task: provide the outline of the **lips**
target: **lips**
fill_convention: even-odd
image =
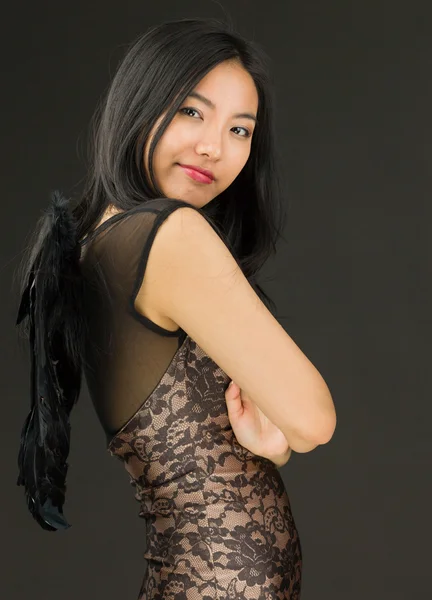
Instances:
[[[185,168],[190,169],[191,169],[206,176],[208,178],[212,180],[216,179],[215,178],[214,175],[212,171],[193,165],[185,164],[181,164],[179,165]]]
[[[204,184],[211,184],[214,180],[203,173],[201,169],[199,170],[196,168],[183,165],[180,164],[180,166],[186,175],[195,181]]]

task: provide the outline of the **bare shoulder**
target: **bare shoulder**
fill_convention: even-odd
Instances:
[[[331,397],[327,386],[318,371],[274,317],[253,289],[226,245],[203,215],[192,208],[182,207],[171,213],[158,229],[151,248],[144,278],[160,317],[167,318],[180,327],[253,399],[268,418],[282,429],[288,439],[301,435],[304,439],[321,440],[327,437],[334,424]],[[136,302],[137,311],[143,311],[143,296],[139,292]]]

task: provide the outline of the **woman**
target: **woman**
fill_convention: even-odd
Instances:
[[[98,115],[91,168],[84,193],[73,209],[58,192],[37,228],[31,254],[24,266],[23,291],[17,323],[27,318],[32,354],[32,408],[22,431],[18,483],[25,486],[28,507],[40,526],[50,531],[70,526],[62,515],[70,436],[69,414],[80,393],[82,368],[99,419],[107,437],[108,451],[125,465],[148,527],[147,568],[139,595],[140,599],[173,597],[178,592],[185,598],[300,598],[302,560],[300,543],[286,491],[277,468],[288,460],[292,449],[305,452],[326,441],[324,433],[296,438],[288,403],[284,411],[276,404],[273,385],[287,385],[268,350],[281,347],[296,374],[316,383],[318,374],[260,301],[269,300],[254,278],[276,245],[282,221],[275,154],[271,92],[263,52],[216,20],[182,19],[153,28],[133,43],[116,73]],[[308,414],[332,416],[329,395],[302,399]],[[256,403],[246,393],[256,389]],[[227,389],[231,377],[240,383]]]

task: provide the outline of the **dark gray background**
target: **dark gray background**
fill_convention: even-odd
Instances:
[[[13,279],[26,239],[55,187],[72,195],[84,176],[87,127],[97,101],[104,92],[127,43],[151,25],[178,17],[231,15],[240,33],[259,42],[271,57],[277,90],[277,129],[285,166],[287,199],[290,207],[285,236],[275,260],[266,266],[264,286],[277,303],[281,323],[325,378],[337,408],[338,424],[332,442],[307,454],[294,454],[282,471],[301,539],[304,559],[302,600],[407,600],[428,597],[431,587],[431,467],[430,420],[431,247],[430,243],[431,213],[432,3],[428,2],[336,1],[208,1],[36,2],[26,1],[9,7],[9,16],[3,15],[1,43],[2,65],[2,226],[0,259],[2,295],[2,508],[0,512],[3,552],[0,596],[11,600],[136,599],[144,570],[145,527],[123,466],[106,452],[104,435],[89,401],[86,387],[72,415],[72,443],[65,514],[72,526],[66,533],[42,531],[25,508],[23,488],[16,486],[19,433],[29,409],[29,375],[27,357],[18,344],[16,331],[17,291]]]

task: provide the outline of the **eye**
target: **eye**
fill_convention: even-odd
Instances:
[[[251,136],[251,133],[247,128],[241,127],[236,126],[235,129],[240,129],[246,132],[246,134],[239,137],[243,137],[247,138]]]
[[[238,136],[240,137],[249,138],[251,135],[251,131],[246,128],[237,126],[232,129],[240,129],[246,132],[245,135]],[[198,114],[199,114],[197,110],[191,107],[184,107],[179,110],[180,113],[185,114],[187,113],[184,111],[192,111]]]
[[[184,107],[179,110],[180,113],[181,111],[184,115],[183,111],[187,111],[188,110],[198,113],[199,112],[195,109],[190,107]]]

